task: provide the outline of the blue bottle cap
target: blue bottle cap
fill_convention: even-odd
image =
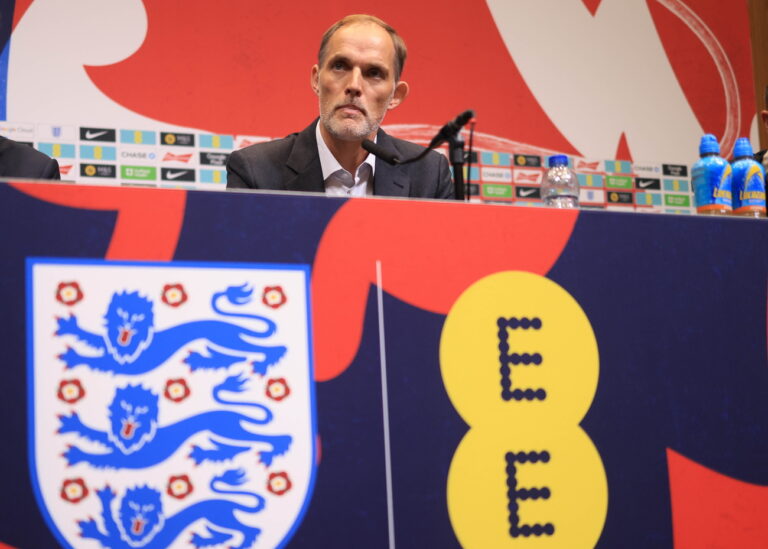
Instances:
[[[750,157],[753,156],[753,150],[749,139],[745,137],[737,138],[734,149],[734,158]]]
[[[712,134],[705,134],[701,139],[699,149],[700,156],[701,155],[714,153],[719,154],[720,152],[720,147],[717,138]]]
[[[568,157],[565,155],[554,155],[549,157],[548,162],[549,167],[562,166],[568,166]]]

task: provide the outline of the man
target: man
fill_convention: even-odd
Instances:
[[[227,187],[318,192],[336,196],[363,196],[370,195],[431,198],[452,198],[453,192],[447,160],[443,155],[432,152],[421,161],[401,166],[392,166],[368,154],[361,146],[362,140],[369,139],[401,158],[410,158],[422,151],[423,147],[387,135],[380,127],[386,112],[399,106],[408,94],[408,84],[400,79],[406,56],[406,48],[402,39],[388,24],[371,15],[350,15],[336,23],[326,31],[321,41],[317,64],[311,69],[311,85],[319,100],[320,117],[302,131],[278,140],[254,145],[232,153],[227,165]]]
[[[0,178],[7,179],[19,178],[36,179],[47,179],[60,180],[59,166],[56,160],[52,159],[28,145],[16,142],[7,138],[0,136]]]

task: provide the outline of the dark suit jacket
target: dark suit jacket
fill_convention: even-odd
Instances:
[[[0,178],[54,179],[59,181],[60,177],[59,166],[57,161],[29,146],[0,136]]]
[[[316,120],[302,131],[277,140],[253,145],[231,153],[227,166],[227,188],[242,188],[325,193],[324,183],[316,138]],[[374,175],[373,194],[381,196],[430,198],[453,198],[454,192],[447,160],[444,156],[433,151],[419,162],[398,166],[392,166],[377,158]],[[421,146],[389,136],[380,128],[377,137],[377,144],[403,159],[415,156],[423,150]]]

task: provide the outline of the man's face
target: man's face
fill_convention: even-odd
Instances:
[[[325,136],[342,141],[360,141],[366,138],[373,138],[387,110],[395,108],[407,96],[408,87],[405,82],[395,82],[394,74],[395,52],[391,37],[384,29],[374,23],[357,23],[344,26],[334,33],[328,42],[327,53],[320,66],[316,65],[312,68],[312,86],[319,99],[321,130]]]

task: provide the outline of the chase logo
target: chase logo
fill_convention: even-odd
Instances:
[[[180,181],[191,182],[195,181],[195,169],[166,168],[161,168],[161,179],[167,181]]]
[[[90,177],[112,178],[116,178],[116,166],[111,164],[100,164],[86,163],[84,164],[80,164],[80,173],[81,177],[92,178]]]
[[[157,157],[157,153],[152,149],[138,149],[120,148],[120,157],[122,160],[141,161],[154,161]]]
[[[639,175],[646,174],[653,176],[658,174],[662,171],[659,165],[634,164],[633,167],[634,173]]]
[[[79,130],[80,140],[84,141],[116,142],[116,129],[101,128],[81,127]]]
[[[72,262],[38,259],[27,263],[30,351],[28,359],[30,463],[34,491],[45,520],[63,547],[123,548],[186,547],[283,547],[299,525],[310,497],[315,475],[315,411],[308,309],[308,268],[264,265],[114,263],[103,261]]]
[[[195,145],[195,138],[194,134],[169,132],[160,132],[161,140],[162,144],[172,146],[183,146],[190,147]]]

